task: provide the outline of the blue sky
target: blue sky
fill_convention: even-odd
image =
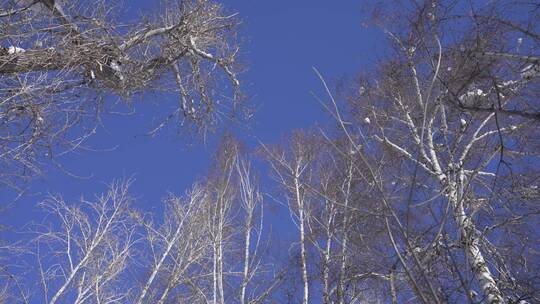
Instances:
[[[372,68],[384,45],[381,34],[373,28],[363,28],[360,3],[355,1],[236,1],[228,0],[223,3],[230,12],[238,12],[242,23],[239,30],[243,48],[241,59],[249,69],[241,77],[243,89],[249,96],[248,102],[258,110],[248,126],[239,127],[227,122],[223,128],[234,128],[241,139],[253,147],[257,138],[267,143],[275,143],[293,129],[310,127],[331,122],[328,116],[311,94],[311,90],[322,96],[321,84],[311,68],[316,66],[331,83],[345,76],[354,77],[360,70]],[[103,151],[78,151],[57,160],[69,172],[86,178],[75,178],[55,168],[49,168],[45,175],[29,185],[30,192],[3,216],[2,222],[17,226],[33,218],[34,213],[29,211],[49,193],[61,193],[67,198],[75,199],[81,195],[88,196],[104,190],[104,185],[116,178],[135,177],[133,189],[140,205],[153,206],[168,192],[183,193],[196,178],[205,175],[218,136],[211,136],[206,143],[187,141],[185,137],[178,136],[173,127],[152,138],[142,135],[153,127],[160,112],[160,101],[149,95],[135,105],[135,114],[127,116],[107,116],[104,120],[104,127],[87,143],[90,148]],[[125,1],[131,13],[151,8],[151,1]],[[2,191],[0,198],[5,201],[10,198]]]

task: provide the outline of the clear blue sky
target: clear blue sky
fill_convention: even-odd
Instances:
[[[330,122],[328,116],[309,92],[314,91],[322,95],[321,85],[311,69],[314,65],[331,81],[344,76],[354,77],[361,69],[371,68],[384,44],[381,34],[375,30],[362,27],[360,2],[354,1],[282,1],[226,0],[224,4],[230,12],[239,12],[242,23],[239,29],[243,42],[242,60],[248,67],[248,71],[242,75],[243,89],[250,97],[249,101],[258,109],[250,125],[251,131],[240,131],[240,139],[253,146],[255,136],[268,143],[275,143],[291,130]],[[156,110],[160,103],[150,96],[136,105],[136,113],[130,116],[108,116],[104,121],[104,128],[88,142],[93,149],[114,149],[110,151],[82,151],[57,159],[66,169],[77,175],[91,177],[87,179],[74,178],[56,169],[49,169],[45,176],[29,185],[30,192],[35,194],[23,197],[12,209],[2,216],[2,222],[17,226],[33,218],[32,208],[49,193],[62,193],[68,198],[77,198],[82,194],[86,196],[105,190],[104,185],[116,178],[135,176],[134,193],[139,197],[138,204],[152,206],[169,191],[182,194],[198,176],[204,175],[214,148],[216,136],[211,137],[207,144],[197,143],[188,147],[184,138],[177,136],[172,128],[154,138],[140,136],[155,126],[156,113],[164,113]],[[152,1],[125,1],[131,12],[151,8]],[[6,193],[0,191],[0,199],[7,201]]]

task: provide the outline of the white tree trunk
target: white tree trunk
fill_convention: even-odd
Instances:
[[[307,270],[307,255],[305,245],[305,208],[303,200],[300,193],[299,177],[296,174],[294,181],[295,192],[298,210],[300,237],[301,261],[302,274],[303,284],[303,304],[308,304],[309,300],[309,284]]]
[[[218,250],[218,285],[220,297],[220,304],[224,304],[225,303],[224,296],[223,275],[223,247],[222,238],[220,235],[220,240]]]
[[[455,220],[459,231],[462,245],[470,267],[484,296],[485,303],[492,304],[503,304],[503,297],[487,264],[480,248],[479,240],[476,234],[476,228],[470,216],[465,211],[463,204],[463,198],[460,197],[457,192],[457,185],[451,182],[449,186],[450,190],[449,196],[454,212]],[[460,179],[463,183],[463,174]]]
[[[485,299],[485,303],[494,304],[499,304],[503,303],[503,297],[487,265],[483,255],[480,249],[479,239],[475,234],[475,228],[473,223],[469,216],[464,213],[463,206],[458,207],[459,213],[456,217],[456,222],[457,220],[463,246],[472,271],[473,272],[478,283],[483,292]]]
[[[389,276],[391,297],[392,304],[396,304],[398,303],[397,298],[397,292],[395,284],[395,270],[396,269],[392,268]]]
[[[240,300],[240,304],[244,304],[245,300],[246,290],[249,279],[249,272],[250,254],[251,232],[253,209],[249,209],[246,221],[245,232],[245,236],[244,259],[244,264],[243,277],[241,289]]]
[[[181,230],[183,221],[177,228],[171,240],[167,240],[167,246],[164,252],[156,265],[154,265],[154,268],[143,289],[141,293],[137,302],[138,304],[143,303],[147,293],[159,272],[160,272],[163,265],[165,261],[171,252],[171,251],[177,240],[180,235]]]
[[[213,255],[213,299],[213,304],[217,304],[217,247],[215,243],[214,242]]]
[[[330,304],[330,296],[329,291],[330,287],[329,276],[330,270],[331,248],[332,241],[333,235],[331,230],[331,226],[333,217],[333,208],[330,208],[329,215],[326,225],[326,241],[322,267],[323,277],[323,299],[325,304]],[[329,202],[326,203],[329,204]]]
[[[340,273],[337,292],[338,292],[337,297],[338,295],[338,304],[344,304],[345,302],[345,297],[344,293],[345,289],[345,275],[347,259],[346,251],[348,240],[348,232],[346,231],[347,217],[346,217],[345,221],[344,234],[342,242],[341,255],[341,260]]]

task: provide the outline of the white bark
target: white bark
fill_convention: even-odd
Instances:
[[[343,211],[344,217],[343,215],[342,231],[341,258],[340,272],[339,276],[339,280],[337,284],[337,298],[338,304],[345,304],[345,297],[344,293],[346,269],[347,261],[347,249],[349,236],[348,233],[349,227],[348,229],[350,214],[349,206],[351,185],[353,176],[353,164],[351,163],[349,164],[347,181],[344,190],[343,190],[345,198],[344,197]]]
[[[113,184],[107,194],[100,197],[94,202],[81,200],[80,205],[74,206],[66,204],[60,197],[54,197],[41,205],[58,218],[62,229],[39,232],[37,254],[46,303],[53,304],[64,301],[68,296],[73,296],[73,303],[83,303],[94,297],[97,302],[120,296],[121,290],[111,291],[109,287],[125,269],[134,240],[132,239],[136,227],[126,214],[130,198],[127,195],[128,184],[117,185]],[[48,295],[52,285],[57,288],[49,301]],[[51,264],[48,268],[42,268],[49,262],[45,259],[49,254],[52,259]],[[48,254],[42,254],[40,248],[44,244],[49,245],[44,249]],[[99,293],[104,290],[109,289],[107,293]]]
[[[224,296],[223,273],[224,275],[223,264],[223,243],[221,239],[220,239],[218,247],[218,285],[220,297],[220,304],[224,304],[225,303]]]
[[[455,216],[457,225],[459,229],[462,246],[463,246],[471,269],[485,297],[485,303],[492,304],[503,304],[503,297],[490,270],[487,265],[486,261],[480,248],[480,243],[475,226],[470,216],[466,214],[462,202],[458,202],[455,208],[456,212]]]
[[[215,181],[210,183],[211,191],[215,193],[215,207],[213,207],[210,230],[212,231],[213,243],[213,272],[212,276],[213,282],[213,303],[225,304],[224,274],[224,259],[225,253],[224,248],[226,240],[225,230],[229,224],[230,212],[235,195],[232,191],[232,177],[237,155],[227,155],[227,150],[225,147],[224,156],[227,158],[221,166],[219,175]],[[229,147],[229,149],[237,149],[234,147]]]
[[[213,254],[213,270],[212,274],[213,276],[213,284],[212,297],[213,301],[212,302],[213,304],[217,304],[217,297],[218,289],[217,284],[218,286],[217,262],[217,255],[215,246],[214,245]]]
[[[153,270],[146,283],[137,301],[138,304],[143,303],[147,293],[159,272],[161,271],[165,261],[170,255],[173,248],[177,241],[180,237],[185,219],[189,216],[189,210],[185,216],[182,219],[173,235],[171,239],[165,240],[166,244],[166,247],[160,258],[158,262],[154,265]]]
[[[395,283],[395,270],[393,269],[392,268],[389,277],[391,298],[392,304],[396,304],[398,303],[397,298],[397,293]]]
[[[458,193],[458,189],[465,189],[464,169],[460,169],[459,185],[455,182],[451,181],[452,176],[449,176],[443,172],[437,152],[434,147],[432,125],[435,118],[431,118],[428,126],[427,139],[427,151],[430,158],[429,164],[433,169],[427,171],[437,177],[440,182],[443,189],[449,189],[448,198],[454,212],[455,221],[460,233],[466,256],[477,281],[485,296],[487,303],[493,304],[502,303],[503,298],[489,269],[486,264],[485,259],[480,248],[478,239],[475,235],[476,228],[470,217],[465,211],[463,205],[463,195]],[[478,140],[477,135],[487,122],[493,115],[489,115],[476,131],[470,142],[464,144],[464,151],[460,160],[460,164],[464,161],[469,151]],[[411,155],[404,149],[394,144],[389,146],[410,159]],[[448,163],[449,169],[454,168],[458,168],[459,164]],[[428,164],[423,164],[423,168],[429,168]],[[385,138],[384,141],[391,142]]]
[[[243,275],[241,287],[240,298],[240,303],[243,304],[245,303],[246,291],[249,280],[249,276],[250,254],[251,239],[252,219],[252,211],[248,213],[245,226],[245,233],[244,238],[245,242],[244,247],[244,262]]]
[[[331,250],[331,246],[333,235],[330,229],[331,222],[332,220],[333,214],[331,214],[328,219],[326,233],[326,241],[323,259],[323,295],[324,303],[330,304],[330,286],[329,278],[330,268]]]
[[[71,284],[78,273],[79,274],[80,270],[86,266],[88,261],[93,257],[94,251],[101,243],[106,235],[106,234],[110,232],[109,229],[115,220],[116,216],[118,210],[115,210],[111,217],[106,221],[105,226],[102,230],[97,232],[95,236],[91,241],[91,244],[88,250],[80,261],[72,270],[64,282],[54,295],[49,303],[54,304],[58,301],[61,296],[63,296],[67,289]]]
[[[338,292],[337,296],[339,304],[344,304],[345,302],[344,288],[345,282],[345,274],[347,262],[347,256],[346,251],[348,243],[348,232],[344,230],[344,234],[342,242],[341,253],[341,258],[340,273],[337,292]],[[346,223],[349,221],[345,220],[344,222]],[[344,228],[345,229],[346,225]]]
[[[301,196],[301,192],[299,180],[300,171],[297,165],[295,172],[294,181],[295,195],[295,199],[297,204],[298,212],[298,216],[300,235],[300,248],[301,250],[300,255],[303,286],[303,297],[302,304],[309,304],[309,284],[307,268],[307,256],[305,244],[305,206],[303,197]]]

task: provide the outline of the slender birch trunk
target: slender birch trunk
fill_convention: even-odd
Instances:
[[[110,228],[113,224],[117,218],[119,211],[118,209],[115,209],[111,216],[106,222],[104,227],[102,231],[98,231],[93,239],[89,249],[79,263],[74,267],[62,286],[58,290],[53,297],[49,303],[50,304],[55,304],[59,299],[63,295],[74,280],[79,271],[84,268],[89,260],[93,257],[94,251],[101,243],[106,236],[107,233],[110,233]]]
[[[476,235],[476,230],[471,218],[465,212],[462,203],[459,203],[455,217],[460,234],[461,239],[469,265],[485,297],[486,303],[493,304],[499,304],[503,303],[503,297],[490,270],[487,265],[480,247],[479,239]]]
[[[342,242],[341,253],[341,258],[340,275],[338,284],[337,295],[338,299],[337,300],[339,304],[344,304],[345,298],[344,292],[345,278],[345,272],[347,260],[346,251],[348,240],[348,234],[346,231],[346,224],[344,227],[344,234]],[[347,219],[345,219],[345,223],[348,223]]]
[[[220,239],[218,249],[218,285],[220,297],[220,304],[224,304],[225,303],[224,296],[223,275],[223,243],[221,237],[222,237],[220,234]]]
[[[223,252],[222,246],[223,238],[223,202],[219,199],[217,204],[217,208],[216,212],[214,216],[213,224],[216,228],[215,232],[213,248],[213,304],[218,304],[216,303],[224,304],[223,285],[223,262],[222,258]]]
[[[245,304],[245,299],[246,291],[249,279],[249,275],[250,253],[251,233],[253,214],[253,209],[249,207],[248,211],[245,228],[245,236],[244,259],[244,265],[242,282],[241,289],[240,300],[240,304]]]
[[[173,286],[172,281],[170,281],[167,285],[167,286],[163,292],[161,297],[157,304],[163,304],[168,297],[171,290]]]
[[[180,232],[181,234],[183,223],[183,219],[175,232],[172,239],[167,242],[167,246],[158,263],[154,266],[154,270],[148,279],[139,297],[137,302],[138,304],[143,303],[147,293],[159,272],[160,272],[163,265],[165,261],[169,256],[173,247],[177,241],[178,237],[180,237]]]
[[[389,278],[390,284],[391,298],[392,304],[396,304],[398,303],[397,298],[397,293],[395,285],[395,268],[393,267],[390,272]]]
[[[327,224],[328,224],[326,234],[326,243],[323,262],[323,295],[324,303],[329,304],[330,302],[329,286],[330,258],[331,243],[332,239],[332,234],[330,231],[330,227],[332,215],[330,217]]]
[[[345,195],[344,204],[343,231],[342,230],[343,236],[341,250],[341,263],[340,268],[339,281],[337,287],[337,300],[338,304],[345,304],[345,298],[344,291],[346,266],[347,260],[347,256],[346,252],[348,244],[348,233],[349,217],[350,213],[349,209],[349,198],[351,187],[352,180],[353,176],[353,165],[349,164],[347,181],[344,193]]]
[[[450,202],[454,210],[455,221],[459,231],[462,245],[470,267],[474,275],[477,282],[483,293],[486,303],[491,304],[502,304],[504,300],[501,292],[498,287],[492,274],[486,263],[484,256],[480,248],[479,239],[476,234],[476,228],[470,216],[466,212],[464,206],[464,198],[459,193],[464,182],[464,177],[463,170],[461,170],[459,178],[461,186],[458,191],[456,184],[450,182],[450,192],[449,194]]]
[[[215,304],[217,304],[217,246],[215,242],[214,241],[213,256],[213,295],[212,299],[213,299],[212,303]]]
[[[299,176],[298,168],[297,168],[294,179],[294,183],[296,199],[298,209],[300,236],[301,260],[302,275],[303,285],[303,304],[308,304],[309,298],[309,285],[307,269],[307,257],[305,243],[305,208],[303,200],[300,193]]]

